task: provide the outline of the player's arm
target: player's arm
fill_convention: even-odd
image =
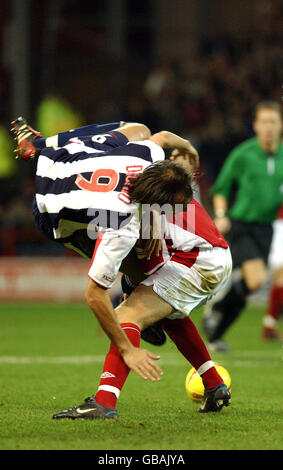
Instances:
[[[126,257],[133,247],[137,239],[136,237],[131,235],[125,227],[125,233],[122,235],[123,229],[117,231],[101,233],[100,239],[97,240],[94,254],[89,272],[89,280],[86,292],[86,299],[89,306],[95,315],[103,329],[111,341],[115,344],[128,367],[132,369],[144,379],[159,380],[159,376],[162,372],[160,368],[151,360],[160,358],[146,350],[134,347],[121,327],[118,321],[110,298],[107,289],[112,286],[120,268],[122,260]],[[131,224],[135,223],[132,219]]]
[[[213,197],[213,201],[214,215],[215,215],[214,220],[215,224],[220,232],[224,234],[228,232],[230,232],[229,231],[231,227],[231,222],[228,216],[227,217],[228,205],[228,199],[223,196],[219,194],[215,194]]]
[[[228,206],[228,202],[227,198],[220,194],[215,194],[213,197],[213,205],[215,217],[223,217],[226,215],[227,215]]]
[[[197,150],[193,146],[190,141],[168,131],[162,131],[155,134],[148,139],[151,140],[161,147],[165,149],[176,149],[176,151],[189,159],[193,170],[196,170],[199,166],[199,156]]]
[[[89,306],[92,310],[99,322],[101,326],[109,338],[117,347],[122,355],[133,347],[127,336],[121,328],[114,310],[107,288],[100,286],[90,278],[89,279],[86,291],[86,299]]]
[[[239,170],[241,166],[239,162],[240,155],[236,149],[228,155],[228,156],[212,188],[213,198],[213,202],[214,214],[215,216],[214,221],[219,231],[224,234],[228,232],[231,227],[231,223],[229,218],[227,214],[228,212],[229,200],[233,185],[236,181],[238,176]]]
[[[162,375],[162,370],[152,361],[160,358],[157,356],[144,349],[134,347],[121,327],[118,321],[107,290],[99,286],[90,278],[86,292],[86,299],[89,305],[99,322],[101,326],[109,338],[117,347],[126,365],[137,373],[142,379],[149,379],[153,381],[159,380],[159,376]]]

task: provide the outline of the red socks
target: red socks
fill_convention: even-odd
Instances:
[[[184,319],[170,320],[164,318],[160,323],[168,335],[183,355],[201,375],[205,389],[212,389],[224,382],[216,370],[204,343],[191,319],[188,317]],[[115,408],[118,397],[130,371],[124,362],[116,346],[112,342],[110,348],[106,357],[102,374],[100,380],[98,391],[95,396],[96,401],[104,406],[111,408]],[[130,323],[123,323],[121,326],[135,347],[139,347],[141,331],[137,325]]]
[[[269,307],[268,312],[269,316],[274,317],[272,318],[278,319],[280,311],[280,309],[283,305],[283,286],[273,286],[271,289],[269,297]]]
[[[95,396],[96,401],[102,405],[111,408],[115,408],[118,397],[130,371],[124,362],[116,346],[111,342],[110,349],[105,360],[103,371],[101,376],[97,394]],[[131,342],[135,347],[139,347],[141,331],[137,325],[130,323],[122,323],[121,327],[129,338]]]
[[[204,384],[205,389],[212,389],[224,382],[216,370],[204,343],[191,319],[187,316],[186,318],[173,320],[165,319],[161,320],[161,325],[182,354],[188,360],[201,376]]]
[[[262,335],[263,339],[267,339],[273,336],[274,334],[277,335],[276,328],[277,321],[280,314],[280,310],[283,306],[283,286],[279,286],[273,285],[270,290],[269,297],[268,311],[265,315],[263,319],[263,331]]]

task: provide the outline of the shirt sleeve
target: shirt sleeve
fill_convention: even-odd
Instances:
[[[151,158],[150,159],[153,163],[157,161],[164,160],[165,158],[165,154],[163,148],[158,145],[154,142],[150,140],[142,140],[144,141],[139,141],[131,142],[127,145],[131,145],[134,149],[135,146],[138,146],[135,148],[139,149],[139,153],[142,157],[142,153],[144,152],[144,157],[147,159],[146,157],[149,152]]]
[[[234,183],[237,182],[238,176],[241,169],[240,159],[241,155],[235,148],[228,156],[211,190],[213,194],[219,194],[228,199],[231,193]]]
[[[100,232],[96,244],[88,274],[90,278],[102,287],[109,288],[113,285],[118,274],[122,261],[129,253],[137,241],[137,238],[129,238],[124,235],[119,235],[115,231],[111,232]]]
[[[165,158],[165,153],[163,149],[159,145],[154,142],[150,140],[145,140],[144,143],[146,145],[150,148],[153,162],[154,162],[166,159]]]
[[[127,137],[117,130],[102,134],[98,134],[87,136],[74,137],[68,141],[71,143],[79,143],[84,145],[87,147],[97,150],[101,152],[106,152],[118,148],[125,146],[128,142]]]
[[[132,218],[130,223],[123,227],[117,230],[108,230],[99,232],[88,274],[90,278],[102,287],[109,288],[113,285],[118,274],[122,261],[130,252],[139,237],[140,221],[138,211]]]

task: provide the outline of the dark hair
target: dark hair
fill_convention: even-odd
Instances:
[[[277,112],[280,116],[282,119],[282,106],[278,103],[274,101],[270,101],[266,100],[268,101],[263,101],[258,103],[255,108],[254,117],[256,119],[258,112],[264,109],[271,109]]]
[[[156,203],[162,206],[164,204],[176,204],[176,200],[175,198],[177,194],[182,195],[186,198],[189,203],[193,196],[193,191],[191,186],[192,182],[192,177],[188,171],[181,166],[169,160],[163,160],[155,163],[146,168],[143,173],[139,174],[135,180],[132,180],[128,188],[129,195],[133,202],[136,202],[144,204],[152,204]]]

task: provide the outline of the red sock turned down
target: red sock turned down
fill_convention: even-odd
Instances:
[[[111,408],[115,408],[118,397],[130,371],[124,362],[116,346],[112,342],[109,351],[106,357],[102,374],[100,380],[98,391],[95,396],[96,401],[102,405]],[[137,325],[130,323],[124,323],[120,325],[129,338],[131,342],[135,347],[139,347],[141,331]]]
[[[164,329],[173,342],[175,343],[178,349],[183,355],[198,372],[201,376],[204,384],[205,389],[213,389],[223,382],[222,379],[216,370],[207,349],[194,324],[190,318],[186,317],[187,318],[172,320],[166,319],[162,320],[161,324]]]

